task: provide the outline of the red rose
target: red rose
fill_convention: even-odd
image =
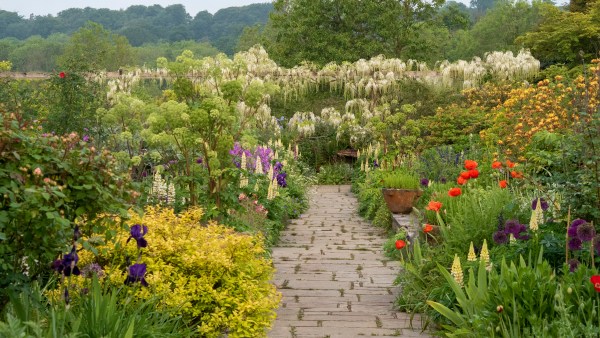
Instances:
[[[59,75],[60,78],[62,79],[66,77],[66,76],[65,72],[60,72]]]

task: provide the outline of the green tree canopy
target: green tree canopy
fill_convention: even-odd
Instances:
[[[270,23],[274,40],[266,46],[270,54],[277,62],[290,67],[303,61],[310,61],[322,65],[332,61],[340,62],[351,61],[380,54],[388,56],[399,56],[409,44],[409,39],[415,30],[417,24],[431,20],[437,7],[444,1],[438,0],[431,2],[419,0],[367,0],[363,1],[347,0],[331,1],[309,0],[278,0],[274,2],[275,9],[270,18]]]

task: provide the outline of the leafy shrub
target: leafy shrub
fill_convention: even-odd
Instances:
[[[353,175],[353,168],[350,164],[346,163],[337,163],[335,164],[330,164],[322,166],[317,176],[318,184],[327,185],[333,185],[346,184],[350,183]]]
[[[126,278],[126,268],[133,257],[146,264],[148,273],[145,278],[150,287],[132,289],[138,296],[147,299],[155,295],[161,298],[159,309],[167,309],[181,316],[190,325],[196,326],[199,334],[206,337],[219,337],[226,331],[230,337],[265,337],[265,332],[275,317],[274,309],[278,306],[280,297],[275,288],[269,281],[274,271],[268,259],[260,236],[236,233],[233,229],[212,223],[201,225],[202,209],[194,208],[177,215],[171,209],[159,207],[147,207],[143,217],[133,215],[130,223],[144,224],[149,230],[145,238],[149,244],[140,259],[135,245],[127,244],[128,234],[120,234],[117,239],[108,246],[106,252],[94,257],[89,253],[81,255],[81,266],[95,262],[103,267],[107,274],[108,282],[114,285],[121,285]],[[61,290],[54,290],[53,299],[60,299]]]
[[[97,217],[100,213],[111,213],[126,216],[128,203],[137,195],[126,175],[114,171],[115,161],[108,151],[95,149],[74,133],[62,136],[36,133],[37,126],[28,124],[18,115],[0,114],[0,291],[0,304],[6,300],[6,292],[10,288],[18,287],[22,281],[38,278],[49,270],[50,263],[70,245],[76,220],[81,222],[80,231],[86,235],[102,233],[106,229],[104,220]]]
[[[385,188],[400,189],[418,189],[419,185],[419,181],[418,177],[414,174],[401,169],[396,170],[382,173],[382,183]]]

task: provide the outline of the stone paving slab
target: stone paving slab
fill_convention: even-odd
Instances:
[[[421,325],[420,316],[415,316],[412,322],[410,314],[396,312],[392,307],[399,290],[393,283],[400,268],[398,262],[388,260],[383,254],[382,249],[385,238],[379,229],[373,227],[357,214],[358,202],[350,191],[350,186],[317,186],[311,191],[309,210],[298,219],[292,221],[281,235],[279,246],[273,249],[272,257],[276,272],[273,281],[283,296],[273,329],[267,335],[271,338],[318,338],[387,337],[430,337],[419,329]]]

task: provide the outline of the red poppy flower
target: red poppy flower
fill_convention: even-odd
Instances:
[[[465,160],[465,169],[470,170],[475,169],[478,165],[479,164],[475,161],[471,160]]]
[[[453,188],[449,190],[448,195],[452,197],[456,197],[460,195],[461,195],[462,192],[460,188]]]
[[[401,249],[405,247],[406,246],[406,242],[403,240],[400,239],[395,242],[396,249],[400,250]]]
[[[423,229],[424,232],[427,233],[431,232],[433,230],[433,226],[429,224],[425,224],[424,228]]]
[[[476,169],[471,169],[473,170],[469,170],[468,172],[470,176],[470,178],[478,178],[479,174],[479,171]]]
[[[501,169],[502,167],[502,163],[498,161],[494,161],[492,164],[492,168],[495,169]]]
[[[66,76],[65,72],[60,72],[59,75],[60,78],[65,78]]]
[[[513,171],[511,171],[510,174],[512,178],[523,178],[523,174],[519,172]]]
[[[426,210],[429,210],[437,212],[441,209],[442,205],[442,203],[437,201],[431,201],[428,203],[428,207],[427,205]]]
[[[593,275],[592,277],[591,275],[590,281],[594,286],[595,290],[598,292],[600,292],[600,276],[598,275]]]
[[[509,160],[506,161],[506,166],[509,168],[514,168],[516,164],[517,163],[512,162]]]
[[[499,182],[499,186],[502,188],[506,188],[508,185],[507,180],[502,180],[500,181]]]
[[[470,179],[471,177],[470,173],[467,171],[460,173],[460,177],[466,180]]]
[[[468,179],[464,179],[464,178],[459,176],[457,180],[457,182],[459,185],[463,185],[467,183]]]

